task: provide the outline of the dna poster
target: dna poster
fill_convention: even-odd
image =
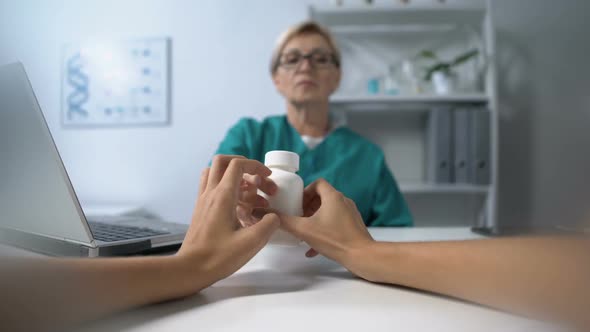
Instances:
[[[64,47],[62,69],[62,124],[66,127],[100,127],[123,126],[165,125],[170,123],[170,60],[171,42],[169,38],[153,38],[119,42],[102,42],[78,44],[69,44]]]

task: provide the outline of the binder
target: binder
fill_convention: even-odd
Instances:
[[[451,171],[452,161],[451,111],[450,107],[440,107],[431,109],[427,119],[426,142],[427,149],[426,154],[427,163],[426,170],[426,178],[428,182],[437,183],[450,183],[452,179]]]
[[[469,158],[470,168],[472,172],[472,183],[480,185],[486,185],[490,183],[490,141],[490,112],[486,109],[474,109],[471,113],[470,134],[471,138],[470,143],[470,154]]]
[[[455,109],[453,112],[453,151],[454,159],[452,172],[454,183],[472,183],[472,177],[471,166],[469,161],[470,139],[470,113],[472,110],[464,108],[460,109]]]

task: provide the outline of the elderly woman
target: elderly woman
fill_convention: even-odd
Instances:
[[[306,186],[319,178],[323,178],[348,197],[354,200],[366,225],[371,226],[412,226],[412,218],[402,195],[379,147],[351,130],[337,123],[329,112],[329,97],[337,88],[341,79],[340,53],[329,31],[312,22],[305,22],[288,29],[279,39],[271,59],[270,72],[276,88],[286,101],[287,115],[266,117],[262,122],[249,118],[241,119],[227,134],[217,150],[217,154],[227,154],[240,155],[263,162],[265,153],[272,150],[289,150],[300,155],[300,168],[299,173]]]

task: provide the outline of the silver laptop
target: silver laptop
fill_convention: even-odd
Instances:
[[[107,256],[137,254],[180,245],[184,236],[188,225],[163,222],[157,219],[147,218],[104,218],[99,221],[88,220],[83,211],[68,176],[22,64],[21,63],[0,66],[0,242],[47,254],[61,256]]]

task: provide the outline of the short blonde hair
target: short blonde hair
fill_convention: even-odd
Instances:
[[[270,71],[271,75],[275,74],[280,63],[281,54],[286,44],[294,37],[309,34],[317,34],[321,36],[325,39],[332,50],[334,57],[334,62],[337,67],[340,68],[341,58],[341,54],[331,33],[327,29],[312,21],[305,21],[289,28],[279,36],[272,54],[270,65]]]

